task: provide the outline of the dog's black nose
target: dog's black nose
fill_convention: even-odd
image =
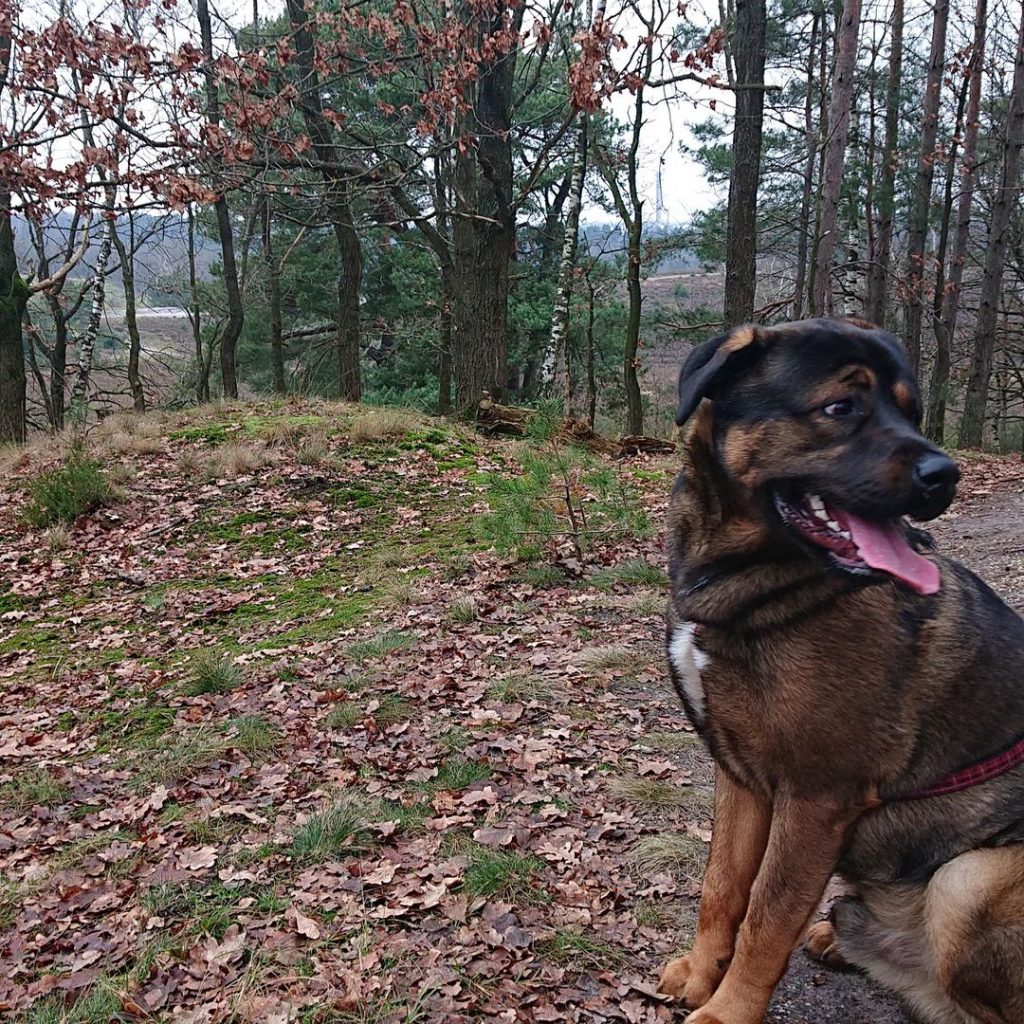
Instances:
[[[923,498],[930,500],[945,499],[948,503],[952,498],[961,473],[953,460],[941,452],[928,452],[918,459],[913,470],[914,482]]]

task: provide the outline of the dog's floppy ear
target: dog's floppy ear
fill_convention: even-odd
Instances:
[[[676,419],[677,425],[682,426],[692,415],[703,398],[708,397],[715,386],[721,382],[728,365],[736,362],[732,357],[749,348],[760,339],[763,329],[755,325],[743,325],[699,345],[688,356],[680,372],[678,384],[678,405]]]

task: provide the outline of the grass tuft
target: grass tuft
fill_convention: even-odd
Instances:
[[[447,615],[450,622],[458,624],[466,624],[474,622],[477,617],[477,607],[473,596],[463,595],[455,598],[448,604]]]
[[[491,684],[487,690],[487,695],[493,699],[509,703],[526,702],[533,700],[541,700],[551,697],[553,690],[551,684],[546,680],[535,675],[515,673],[504,677]]]
[[[622,950],[603,941],[597,937],[578,930],[571,929],[559,931],[551,938],[541,944],[539,951],[544,958],[552,961],[574,972],[608,970],[622,963],[627,958]]]
[[[36,528],[47,527],[59,522],[70,523],[83,514],[104,504],[110,497],[110,486],[100,471],[100,463],[85,457],[81,450],[73,450],[60,468],[44,472],[28,482],[29,500],[23,515],[26,524]]]
[[[701,741],[698,735],[680,730],[678,731],[653,731],[645,734],[642,740],[643,745],[665,752],[674,753],[690,752],[700,747]]]
[[[633,558],[616,565],[599,571],[590,576],[587,582],[597,588],[607,589],[617,584],[651,587],[665,587],[668,583],[667,575],[661,567],[653,565],[644,558]]]
[[[361,661],[368,661],[382,658],[390,653],[407,648],[415,642],[417,637],[413,634],[393,629],[389,629],[368,640],[358,641],[349,646],[348,653],[354,659]]]
[[[474,897],[499,897],[514,902],[539,902],[545,900],[547,893],[538,885],[538,877],[545,867],[544,862],[538,858],[513,851],[497,850],[474,843],[466,852],[469,859],[464,878],[464,885],[468,894]]]
[[[417,785],[417,789],[427,794],[433,795],[438,792],[463,790],[472,784],[490,777],[491,769],[484,763],[470,760],[457,755],[446,758],[438,768],[437,776]]]
[[[349,431],[350,440],[354,443],[366,443],[403,437],[420,429],[423,417],[413,411],[396,408],[379,408],[368,411],[354,420]]]
[[[238,686],[243,680],[243,674],[240,668],[227,656],[215,648],[204,648],[195,653],[192,660],[192,678],[183,691],[189,696],[226,693]]]
[[[291,853],[301,861],[319,861],[342,854],[357,852],[365,849],[371,844],[366,830],[365,809],[354,798],[344,798],[336,801],[325,809],[313,815],[293,832]]]
[[[626,645],[613,645],[613,646],[590,648],[579,653],[576,658],[576,664],[581,670],[594,672],[612,670],[632,670],[640,668],[649,663],[649,659],[643,654]]]
[[[194,728],[180,734],[164,749],[154,752],[148,752],[141,761],[132,783],[134,789],[141,790],[160,784],[182,779],[210,765],[226,752],[228,744],[223,736],[211,734],[207,729]]]
[[[25,811],[35,806],[51,807],[63,803],[67,798],[69,791],[68,786],[49,770],[42,768],[29,768],[19,773],[12,781],[0,786],[0,806],[5,806],[17,811]]]
[[[664,832],[657,835],[647,836],[639,840],[627,855],[627,861],[632,868],[645,878],[657,873],[668,872],[692,879],[698,879],[701,875],[707,854],[706,844],[696,836],[677,832]]]
[[[564,571],[555,565],[546,564],[528,565],[520,569],[516,577],[523,582],[538,589],[543,589],[557,586],[564,583],[566,579]]]
[[[208,464],[208,471],[212,477],[230,479],[251,474],[264,465],[266,461],[266,454],[261,450],[237,441],[223,443],[215,450]]]
[[[228,725],[233,732],[232,745],[250,757],[275,750],[283,741],[278,729],[258,715],[248,715],[230,719]]]
[[[679,808],[685,806],[690,802],[687,790],[693,787],[683,787],[659,780],[635,776],[623,776],[609,780],[609,792],[612,797],[624,803],[653,808]]]

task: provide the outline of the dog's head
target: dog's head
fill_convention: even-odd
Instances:
[[[717,460],[728,476],[754,493],[791,540],[850,573],[886,572],[925,594],[939,586],[937,567],[913,549],[914,533],[902,521],[903,515],[926,521],[942,513],[953,499],[959,472],[954,461],[920,435],[920,395],[902,347],[892,335],[864,321],[816,319],[770,327],[744,326],[702,344],[690,354],[680,374],[677,422],[683,425],[705,399],[710,399],[710,437]]]

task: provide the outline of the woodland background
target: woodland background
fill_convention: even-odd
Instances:
[[[4,3],[0,13],[0,437],[10,440],[131,405],[138,409],[271,391],[316,394],[444,411],[473,409],[483,394],[520,406],[547,397],[608,431],[665,433],[670,423],[672,378],[688,346],[732,323],[826,314],[865,315],[902,335],[927,394],[927,433],[958,446],[1021,448],[1024,382],[1021,300],[1024,248],[1019,169],[1024,133],[1023,12],[1014,0],[935,3],[724,0],[716,7],[663,1],[359,3],[289,0],[281,6],[211,8],[208,2]],[[662,196],[688,184],[659,178],[655,197],[642,179],[652,151],[683,146],[720,197],[686,224],[668,224]],[[681,141],[664,140],[664,107],[671,106]]]

